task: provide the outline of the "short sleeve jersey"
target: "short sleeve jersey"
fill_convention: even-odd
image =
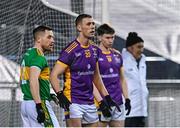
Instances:
[[[94,102],[93,89],[93,85],[92,80],[93,82],[93,76],[95,71],[97,59],[97,46],[93,45],[92,42],[89,41],[89,45],[87,46],[83,46],[76,40],[74,40],[66,47],[60,52],[60,55],[57,62],[59,64],[62,66],[66,66],[67,67],[64,73],[64,89],[63,91],[66,96],[72,103],[85,104],[93,104]]]
[[[120,104],[124,103],[122,101],[122,91],[120,77],[120,69],[123,63],[123,62],[122,58],[120,54],[112,50],[113,51],[107,52],[103,52],[100,48],[99,50],[99,57],[98,61],[100,73],[101,76],[104,84],[108,92],[112,98],[112,99],[116,101],[116,103]]]
[[[20,81],[21,87],[21,89],[24,95],[24,100],[33,100],[33,98],[30,89],[29,75],[30,67],[33,66],[34,66],[40,69],[41,70],[39,78],[38,77],[39,81],[40,95],[41,100],[50,100],[50,85],[49,78],[50,70],[46,59],[44,55],[36,48],[31,48],[27,50],[27,51],[24,55],[21,64],[21,74],[20,78],[21,82]]]

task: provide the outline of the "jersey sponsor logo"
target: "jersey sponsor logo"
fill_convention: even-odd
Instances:
[[[65,49],[66,52],[69,53],[75,48],[78,46],[77,42],[73,42],[70,46]]]
[[[93,75],[94,73],[94,71],[89,71],[85,72],[78,72],[78,75],[83,76],[89,75]]]
[[[81,72],[79,70],[78,75],[82,76],[87,75],[93,75],[94,73],[94,71],[91,71]],[[87,64],[87,69],[90,70],[91,69],[91,65],[89,64]]]
[[[110,78],[119,77],[117,73],[115,74],[109,74],[105,75],[101,74],[101,77],[104,78]]]

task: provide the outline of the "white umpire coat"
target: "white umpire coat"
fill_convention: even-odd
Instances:
[[[125,76],[126,82],[127,80],[128,91],[129,97],[131,101],[131,111],[129,115],[127,117],[143,116],[146,117],[148,116],[147,108],[148,106],[148,95],[149,93],[147,88],[146,79],[146,64],[145,55],[142,54],[142,57],[139,63],[139,70],[137,67],[137,63],[135,59],[130,52],[129,52],[125,49],[123,49],[122,54],[123,60],[123,64]]]

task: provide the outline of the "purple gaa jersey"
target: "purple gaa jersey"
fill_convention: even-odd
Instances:
[[[63,91],[65,95],[72,103],[85,104],[94,104],[93,87],[93,82],[92,84],[93,78],[93,76],[96,68],[97,58],[97,46],[93,45],[89,40],[89,45],[87,46],[83,46],[76,40],[75,40],[72,42],[60,52],[60,55],[58,61],[56,62],[62,65],[60,66],[65,66],[67,67],[64,73],[64,87]]]
[[[122,58],[120,54],[114,51],[107,52],[103,52],[100,48],[99,51],[99,57],[98,61],[100,73],[101,76],[104,84],[108,92],[114,101],[119,104],[119,105],[123,103],[122,100],[122,91],[120,77],[120,69],[123,63],[123,62]]]

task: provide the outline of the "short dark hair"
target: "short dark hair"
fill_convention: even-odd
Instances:
[[[85,18],[92,18],[92,16],[88,14],[81,14],[75,19],[75,23],[76,27],[80,22],[83,22],[81,21]]]
[[[101,25],[97,28],[97,32],[98,36],[102,36],[104,34],[114,34],[115,32],[115,30],[107,24],[103,24]]]
[[[35,41],[36,38],[38,33],[41,32],[45,32],[45,30],[50,30],[48,31],[53,30],[51,27],[43,25],[41,25],[37,27],[33,30],[33,37]]]

